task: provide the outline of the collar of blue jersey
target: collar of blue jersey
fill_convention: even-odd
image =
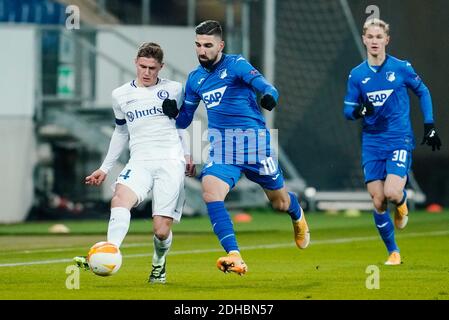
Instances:
[[[204,69],[208,72],[212,72],[218,68],[218,66],[220,66],[224,60],[226,55],[226,54],[223,53],[221,59],[209,69],[203,67],[203,69]]]
[[[372,66],[368,63],[368,58],[366,61],[367,66],[376,73],[380,72],[383,67],[386,63],[389,58],[389,56],[390,55],[386,54],[384,62],[376,69],[372,68],[374,67]]]

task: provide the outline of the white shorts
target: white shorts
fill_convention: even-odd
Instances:
[[[145,200],[151,190],[153,190],[153,196],[152,207],[153,215],[172,217],[175,222],[180,221],[185,200],[184,187],[185,163],[180,160],[161,160],[131,161],[125,167],[120,174],[112,187],[115,192],[115,185],[119,183],[128,187],[136,194],[138,200],[135,206],[138,206],[141,202]]]

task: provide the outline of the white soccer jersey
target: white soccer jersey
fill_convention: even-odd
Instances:
[[[163,114],[162,105],[163,100],[167,98],[175,99],[179,107],[182,103],[182,84],[178,82],[159,78],[156,85],[148,87],[138,87],[135,79],[112,91],[113,108],[117,124],[124,124],[126,120],[129,133],[129,141],[130,155],[132,160],[145,160],[184,159],[184,154],[178,133],[176,129],[175,121]]]

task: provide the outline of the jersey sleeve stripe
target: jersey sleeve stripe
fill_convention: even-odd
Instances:
[[[358,106],[359,104],[354,102],[344,101],[344,104],[347,105],[354,106]]]
[[[115,123],[118,125],[122,125],[126,124],[126,119],[119,119],[115,118]]]
[[[199,103],[199,100],[198,102],[194,102],[186,100],[183,101],[187,104],[195,105]]]
[[[412,90],[415,91],[420,87],[423,82],[422,83],[422,79]]]
[[[249,83],[249,85],[252,85],[252,82],[257,78],[263,75],[259,73],[260,74],[258,74],[252,78],[251,79]]]

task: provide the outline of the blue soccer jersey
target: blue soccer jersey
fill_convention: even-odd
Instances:
[[[222,130],[235,128],[244,129],[261,129],[265,128],[265,120],[257,103],[255,89],[259,90],[263,94],[270,93],[277,101],[278,95],[277,90],[266,82],[261,74],[249,63],[240,55],[229,55],[223,54],[221,60],[210,70],[204,68],[200,66],[189,75],[186,85],[185,92],[185,99],[183,107],[177,121],[178,127],[184,128],[188,126],[193,118],[193,114],[202,99],[207,109],[209,128]]]
[[[410,103],[407,89],[411,89],[420,99],[421,110],[424,116],[424,123],[433,123],[433,118],[431,97],[428,89],[414,70],[410,63],[396,58],[387,54],[384,63],[380,66],[370,66],[366,60],[351,71],[348,81],[347,92],[344,103],[344,114],[347,119],[354,119],[353,113],[354,107],[363,102],[370,101],[374,107],[374,114],[363,117],[362,147],[370,149],[375,148],[379,150],[389,150],[400,149],[413,150],[415,143],[410,118]]]
[[[208,165],[203,169],[203,175],[212,174],[220,178],[233,187],[242,172],[246,174],[248,178],[260,184],[267,189],[278,189],[282,187],[283,183],[282,171],[277,167],[277,161],[270,147],[270,134],[266,127],[265,120],[257,103],[256,91],[263,95],[270,94],[277,102],[278,98],[278,92],[255,68],[240,55],[231,55],[223,54],[220,60],[210,70],[200,66],[189,75],[185,90],[185,98],[176,121],[178,128],[186,128],[191,123],[195,111],[202,100],[207,110],[208,122],[208,132],[210,144],[210,157]],[[232,164],[234,168],[227,166]]]
[[[185,99],[176,122],[178,128],[186,128],[191,122],[195,111],[201,101],[203,101],[207,110],[209,134],[209,140],[211,144],[211,155],[220,162],[233,159],[237,161],[251,162],[248,156],[270,155],[269,147],[270,139],[269,132],[266,128],[265,121],[256,99],[256,90],[264,94],[271,94],[277,101],[278,97],[277,90],[265,80],[258,70],[257,70],[240,55],[223,55],[219,62],[210,70],[204,68],[200,66],[189,75],[186,85],[185,94]]]

